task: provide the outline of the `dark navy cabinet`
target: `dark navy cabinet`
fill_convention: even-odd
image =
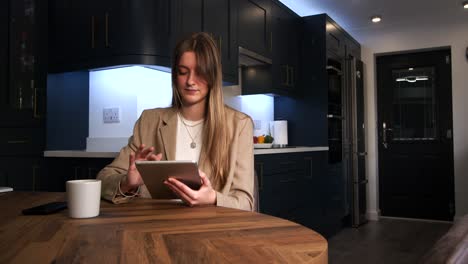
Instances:
[[[328,151],[315,151],[313,152],[303,152],[259,155],[255,155],[255,167],[258,177],[260,208],[260,212],[290,220],[313,229],[327,237],[333,234],[340,228],[341,224],[342,205],[340,201],[338,206],[336,196],[332,186],[335,184],[328,174],[328,164],[327,166],[328,155]]]
[[[298,55],[299,40],[298,35],[300,23],[299,17],[291,12],[288,8],[283,6],[280,3],[272,2],[271,6],[272,14],[272,59],[273,63],[272,68],[272,87],[277,95],[287,95],[294,94],[297,82],[298,64]]]
[[[46,95],[47,51],[47,1],[16,1],[2,1],[0,16],[1,22],[0,29],[3,41],[0,45],[0,57],[2,61],[0,68],[0,185],[12,187],[16,190],[39,190],[39,182],[43,176],[43,165],[42,152],[44,148],[45,139],[44,122]]]
[[[49,6],[51,23],[49,24],[51,49],[50,72],[62,72],[107,67],[129,64],[149,64],[170,67],[170,53],[169,42],[171,31],[171,8],[169,0],[137,0],[111,1],[69,0],[59,1],[51,0]]]
[[[283,96],[275,97],[275,119],[284,119],[288,120],[289,143],[293,145],[320,146],[329,146],[328,154],[320,158],[325,166],[326,172],[320,175],[324,177],[317,182],[320,196],[320,217],[312,221],[322,233],[331,235],[339,230],[350,212],[350,187],[349,183],[351,179],[350,160],[351,154],[350,150],[351,140],[349,130],[351,123],[351,107],[350,103],[351,89],[351,73],[347,63],[350,58],[360,58],[360,45],[326,14],[303,17],[300,29],[299,52],[299,75],[296,94],[292,96]]]
[[[238,82],[238,73],[237,69],[238,65],[237,32],[237,1],[233,0],[177,0],[172,2],[173,16],[172,20],[174,25],[175,31],[172,41],[172,47],[176,44],[179,39],[191,33],[196,32],[203,31],[211,34],[215,41],[219,49],[222,58],[223,80],[234,85]]]
[[[49,157],[45,159],[46,165],[46,171],[48,182],[41,185],[41,186],[48,191],[58,191],[62,192],[65,191],[65,184],[68,180],[91,179],[95,179],[100,170],[113,161],[113,158],[81,158]]]
[[[238,29],[239,46],[248,49],[266,57],[271,57],[272,47],[271,14],[271,1],[267,0],[238,0],[239,8],[238,22],[239,30]]]

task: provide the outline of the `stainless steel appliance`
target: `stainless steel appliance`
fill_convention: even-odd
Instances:
[[[368,180],[366,174],[366,162],[367,154],[365,144],[365,130],[364,107],[364,101],[363,62],[354,58],[349,58],[348,63],[350,87],[349,101],[350,119],[349,125],[351,140],[351,182],[351,223],[354,228],[367,222],[366,214],[367,206],[367,192]]]
[[[328,160],[329,172],[329,176],[343,183],[341,186],[346,186],[341,190],[334,190],[335,193],[343,197],[343,214],[346,224],[356,227],[366,222],[366,203],[367,181],[365,169],[366,152],[365,147],[364,102],[363,79],[363,63],[355,58],[349,57],[345,60],[339,57],[330,56],[327,61],[328,85],[328,134],[329,156]]]

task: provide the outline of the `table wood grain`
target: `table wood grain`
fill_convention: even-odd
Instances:
[[[147,199],[135,199],[129,203],[117,205],[102,201],[100,215],[94,218],[84,219],[72,219],[67,216],[67,210],[55,214],[27,216],[21,214],[22,209],[54,201],[65,201],[65,193],[12,192],[0,194],[0,263],[191,263],[328,263],[328,242],[317,232],[290,221],[262,214],[221,207],[211,206],[190,208],[178,203],[170,203]]]

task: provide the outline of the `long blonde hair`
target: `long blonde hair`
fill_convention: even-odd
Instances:
[[[203,151],[211,164],[212,174],[210,178],[214,187],[224,185],[229,169],[229,139],[227,123],[226,123],[224,103],[222,89],[222,75],[221,56],[213,38],[207,33],[199,32],[181,40],[177,45],[174,51],[172,66],[172,81],[173,93],[172,106],[179,111],[182,106],[181,97],[177,88],[177,68],[181,57],[184,52],[192,51],[196,54],[197,64],[196,70],[198,75],[202,77],[207,83],[209,91],[207,96],[203,140]]]

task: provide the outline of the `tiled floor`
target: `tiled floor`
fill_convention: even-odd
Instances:
[[[446,233],[451,226],[451,223],[431,222],[396,219],[382,218],[378,221],[371,221],[364,225],[358,228],[348,228],[344,229],[334,236],[329,239],[329,264],[350,264],[357,263],[362,264],[387,263],[391,264],[418,263],[419,259],[423,256],[442,235]]]

